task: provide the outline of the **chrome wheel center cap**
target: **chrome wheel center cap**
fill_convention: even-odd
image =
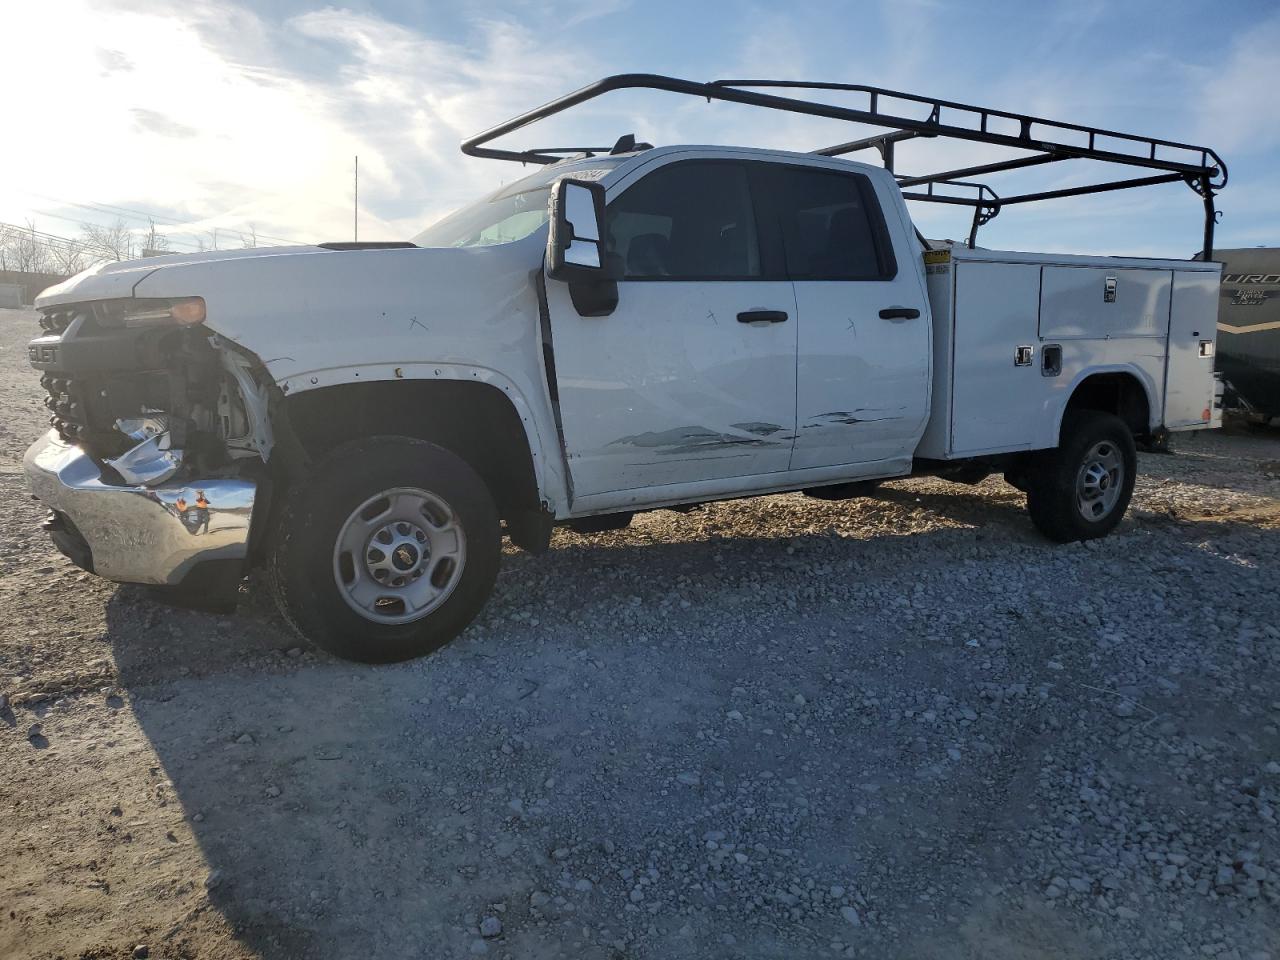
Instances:
[[[401,520],[387,524],[376,530],[370,539],[365,554],[366,567],[370,576],[376,581],[388,586],[400,586],[421,576],[430,557],[430,544],[426,532],[414,523]]]

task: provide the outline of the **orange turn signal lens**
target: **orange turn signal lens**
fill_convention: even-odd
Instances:
[[[202,297],[189,297],[177,299],[164,299],[154,298],[123,301],[122,315],[124,327],[140,327],[170,325],[194,325],[203,322],[206,317],[206,305]]]
[[[171,315],[176,322],[183,325],[193,325],[203,322],[206,317],[206,304],[202,297],[193,297],[174,301],[170,309]]]

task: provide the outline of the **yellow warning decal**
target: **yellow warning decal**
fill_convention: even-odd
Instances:
[[[950,250],[930,250],[923,253],[924,263],[928,265],[945,264],[950,262],[951,256]]]

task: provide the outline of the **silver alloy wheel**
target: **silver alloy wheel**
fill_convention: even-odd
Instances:
[[[1104,440],[1095,444],[1085,456],[1077,477],[1076,492],[1077,506],[1081,514],[1087,521],[1096,522],[1109,516],[1119,499],[1124,483],[1124,463],[1120,449],[1111,441]]]
[[[382,624],[408,623],[429,615],[447,599],[461,578],[466,556],[466,537],[457,516],[447,502],[438,495],[419,488],[400,487],[387,490],[367,499],[351,513],[338,532],[333,555],[333,568],[336,584],[346,603],[365,619]]]

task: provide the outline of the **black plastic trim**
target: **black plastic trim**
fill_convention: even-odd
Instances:
[[[349,242],[326,242],[315,245],[328,250],[341,251],[418,248],[416,244],[407,241],[353,241]]]

